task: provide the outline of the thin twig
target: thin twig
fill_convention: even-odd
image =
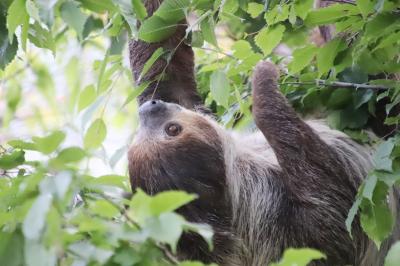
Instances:
[[[239,59],[232,55],[216,49],[205,47],[195,47],[199,49],[200,49],[214,52],[225,55],[226,56],[236,60],[240,60]]]
[[[284,82],[279,84],[284,85],[300,85],[298,86],[305,85],[309,85],[328,86],[332,87],[351,88],[355,88],[370,89],[375,90],[384,89],[388,89],[392,88],[386,85],[376,84],[363,84],[346,82],[334,81],[330,81],[318,79],[316,79],[315,82]]]
[[[330,0],[326,1],[323,2],[332,2],[344,4],[356,5],[354,1],[350,0]]]

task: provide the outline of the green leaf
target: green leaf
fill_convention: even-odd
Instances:
[[[129,147],[126,145],[125,145],[118,149],[117,149],[111,157],[109,161],[110,166],[113,168],[115,167],[115,166],[121,158],[125,155],[126,155],[127,151]]]
[[[44,244],[39,241],[26,239],[25,242],[24,256],[25,262],[27,266],[46,266],[55,265],[57,260],[57,256],[55,250],[56,249],[47,249],[44,245]]]
[[[153,16],[149,18],[145,20],[144,20],[139,30],[138,36],[141,40],[152,43],[161,41],[167,38],[175,32],[176,28],[176,23],[169,23],[161,18],[157,16]]]
[[[15,230],[15,231],[11,233],[7,233],[3,231],[0,232],[0,260],[3,265],[12,266],[19,266],[23,265],[24,255],[24,238],[19,230]]]
[[[52,35],[51,32],[44,28],[37,22],[34,22],[36,23],[30,25],[28,35],[30,41],[36,46],[40,48],[45,48],[51,50],[54,54],[55,52],[55,43]]]
[[[353,103],[356,109],[357,108],[358,108],[365,103],[369,102],[375,94],[373,90],[369,89],[358,89],[354,94]]]
[[[240,40],[236,42],[235,42],[232,47],[233,53],[234,56],[239,59],[245,59],[254,52],[252,50],[251,46],[249,42],[244,40]]]
[[[190,36],[191,38],[191,43],[190,43],[192,47],[202,47],[204,43],[204,39],[203,35],[201,31],[192,31]]]
[[[277,26],[267,27],[269,28],[264,28],[259,32],[255,38],[255,41],[257,45],[263,52],[264,56],[265,56],[269,55],[272,51],[280,42],[283,36],[283,34],[285,30],[285,26],[281,25],[275,25]]]
[[[87,149],[91,149],[98,148],[102,143],[106,137],[107,133],[107,129],[105,124],[103,120],[99,118],[92,123],[86,132],[85,136],[84,137],[84,147]]]
[[[317,54],[317,63],[319,75],[320,77],[325,74],[333,67],[334,61],[338,53],[343,50],[346,49],[346,44],[340,39],[336,38],[327,43],[322,47],[319,50]]]
[[[200,28],[204,38],[204,40],[213,45],[216,47],[218,47],[218,45],[214,30],[215,28],[215,22],[212,16],[209,16],[208,19],[205,19],[201,21]]]
[[[37,150],[37,148],[33,142],[27,142],[19,140],[12,140],[7,143],[7,144],[11,146],[16,149],[31,150]]]
[[[5,68],[14,58],[17,52],[18,48],[18,42],[16,38],[13,38],[12,42],[8,37],[8,33],[7,30],[4,26],[4,22],[0,14],[0,70]]]
[[[52,196],[49,194],[45,194],[37,197],[26,216],[23,223],[22,228],[23,233],[25,238],[35,240],[39,239],[41,235],[45,225],[46,216],[48,212],[52,202]]]
[[[362,201],[362,199],[361,197],[357,197],[349,211],[348,215],[345,222],[346,228],[350,235],[351,237],[352,233],[351,235],[352,224],[357,214]]]
[[[150,58],[148,59],[144,65],[141,73],[139,77],[139,80],[141,80],[147,73],[153,65],[157,60],[158,59],[164,54],[164,51],[162,47],[159,47],[158,49],[154,51]]]
[[[78,256],[80,261],[84,260],[88,262],[90,261],[94,261],[99,263],[100,265],[104,265],[109,259],[113,254],[113,251],[108,249],[101,248],[91,244],[91,243],[83,241],[81,241],[72,244],[68,246],[68,250],[72,252]]]
[[[10,154],[5,154],[0,157],[0,168],[6,170],[14,168],[24,163],[25,161],[25,156],[24,158],[25,152],[21,150],[15,150]]]
[[[386,36],[381,39],[379,43],[371,52],[373,52],[379,49],[384,48],[391,45],[400,43],[400,30],[399,32],[390,34],[391,35]]]
[[[225,108],[229,108],[229,104],[230,86],[229,81],[226,75],[223,71],[217,70],[211,74],[210,81],[210,91],[213,98],[217,103],[225,107]]]
[[[81,93],[79,97],[78,107],[78,111],[80,111],[82,110],[91,104],[96,98],[96,90],[94,86],[95,85],[88,85]]]
[[[252,18],[255,18],[259,16],[264,10],[264,5],[257,3],[252,2],[248,4],[247,13],[249,13]]]
[[[398,26],[396,22],[398,21],[398,16],[393,14],[387,13],[383,13],[378,15],[367,23],[365,26],[365,38],[370,38],[375,39],[389,32],[398,28]]]
[[[35,2],[32,1],[34,0],[26,0],[26,10],[31,18],[32,18],[36,21],[41,22],[41,21],[38,8],[37,7]]]
[[[309,12],[312,11],[314,0],[296,0],[294,4],[294,9],[297,16],[304,20],[305,20]]]
[[[345,109],[337,111],[332,112],[329,114],[327,119],[331,126],[335,128],[340,129],[342,130],[346,128],[357,129],[362,127],[367,123],[368,119],[368,114],[366,110],[362,108],[356,109],[353,108],[353,106],[349,106],[345,108]]]
[[[138,19],[141,20],[145,19],[147,16],[147,11],[141,0],[132,0],[132,6],[135,13]]]
[[[297,249],[289,248],[284,251],[284,253],[282,259],[277,263],[272,263],[271,266],[307,266],[310,262],[314,260],[326,258],[326,256],[322,253],[316,250],[308,248],[301,248]]]
[[[128,179],[126,176],[114,175],[104,175],[99,177],[85,176],[83,178],[85,186],[86,185],[90,188],[94,187],[97,188],[105,186],[113,186],[121,188],[125,190],[127,189],[126,183]]]
[[[163,213],[158,217],[148,220],[145,227],[148,232],[150,237],[157,241],[166,243],[171,246],[172,252],[176,253],[176,246],[179,239],[183,231],[183,226],[185,222],[184,218],[174,213]]]
[[[62,171],[53,176],[45,176],[39,185],[40,191],[42,195],[51,195],[56,198],[60,200],[63,200],[65,195],[68,190],[72,180],[72,173],[69,171]]]
[[[123,107],[124,107],[134,99],[138,97],[150,84],[152,82],[146,81],[148,82],[144,82],[138,86],[134,88],[132,92],[129,95],[125,101],[123,105]]]
[[[94,0],[79,0],[83,7],[88,9],[97,13],[101,13],[108,12],[112,13],[116,11],[116,7],[115,6],[112,2],[112,0],[100,0],[102,1]]]
[[[159,8],[157,10],[154,15],[159,17],[161,18],[168,23],[175,24],[185,18],[185,9],[189,7],[190,3],[190,0],[163,0]]]
[[[331,109],[338,109],[345,108],[350,102],[351,104],[352,96],[352,91],[346,88],[337,88],[339,89],[335,89],[329,97],[328,102],[327,100],[326,106],[330,108]]]
[[[392,170],[392,160],[390,156],[395,146],[394,139],[388,139],[380,144],[377,148],[375,153],[373,157],[375,168],[375,169],[380,170],[388,171],[391,172]]]
[[[374,8],[375,4],[376,1],[370,0],[357,0],[356,3],[357,6],[360,11],[360,12],[364,18],[367,18],[370,13],[374,12]]]
[[[157,216],[163,213],[171,212],[188,203],[194,200],[196,197],[195,195],[180,191],[171,191],[161,192],[152,197],[146,194],[142,190],[138,190],[131,199],[130,206],[133,212],[133,215],[138,221],[143,222],[148,218],[153,216]]]
[[[381,242],[387,238],[390,234],[394,225],[393,218],[390,208],[388,206],[387,199],[388,187],[383,181],[378,181],[375,187],[372,202],[364,198],[360,206],[361,210],[360,220],[363,229],[374,242],[379,249]]]
[[[137,14],[135,17],[134,11],[133,4],[132,0],[112,0],[118,8],[119,12],[123,17],[128,25],[130,30],[133,35],[136,35],[137,29],[136,24],[137,26]]]
[[[378,180],[377,176],[374,174],[370,174],[364,181],[364,185],[362,191],[362,196],[367,199],[371,201],[372,201],[373,194]]]
[[[400,241],[398,241],[392,245],[386,257],[384,266],[398,266],[398,265],[400,261]]]
[[[82,36],[85,24],[88,17],[86,14],[82,13],[77,3],[73,1],[67,1],[62,4],[60,8],[60,13],[62,18],[66,23],[69,27],[73,28],[77,33],[80,39],[82,39]]]
[[[293,57],[292,61],[288,64],[288,69],[291,74],[294,74],[300,71],[306,67],[311,62],[314,57],[316,53],[318,48],[312,45],[310,45],[303,48],[297,49],[293,52]]]
[[[277,5],[271,10],[267,12],[266,11],[265,17],[268,26],[270,26],[279,22],[286,21],[284,20],[288,19],[289,13],[289,5],[283,4],[285,5]]]
[[[311,26],[329,24],[339,20],[344,17],[347,17],[351,15],[356,15],[360,12],[357,7],[350,4],[344,4],[340,3],[342,4],[337,4],[331,5],[327,7],[318,9],[317,10],[313,10],[309,12],[305,22],[307,26]]]
[[[49,154],[56,150],[64,139],[65,139],[65,134],[61,131],[54,131],[49,135],[45,137],[33,137],[32,139],[35,145],[37,150],[45,154]]]
[[[56,159],[64,163],[78,162],[82,160],[86,155],[86,152],[80,148],[78,147],[71,147],[61,150]]]
[[[13,42],[13,39],[16,28],[20,25],[24,24],[29,18],[29,16],[26,10],[25,4],[25,0],[14,0],[10,6],[8,10],[7,21],[8,37],[11,43]]]
[[[99,216],[110,219],[119,215],[121,211],[108,201],[106,200],[96,200],[95,202],[91,202],[89,206],[90,211]]]
[[[154,196],[152,200],[151,207],[150,207],[153,215],[158,215],[165,212],[169,212],[173,211],[197,198],[197,196],[193,194],[188,194],[187,192],[179,191],[167,191],[165,192],[161,192]]]
[[[190,231],[195,232],[201,236],[202,236],[205,241],[206,241],[208,245],[210,250],[214,249],[213,248],[213,237],[214,233],[211,226],[207,224],[200,224],[188,222],[186,221],[184,225],[184,229],[185,231],[189,230]]]

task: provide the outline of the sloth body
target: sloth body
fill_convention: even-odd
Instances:
[[[216,262],[222,265],[260,266],[278,260],[286,247],[308,247],[320,250],[328,256],[326,260],[317,261],[312,265],[382,265],[382,258],[363,232],[357,219],[353,222],[352,239],[346,229],[345,221],[360,184],[372,166],[370,148],[359,145],[339,131],[332,130],[321,122],[305,122],[299,118],[277,89],[277,72],[272,64],[263,61],[257,66],[253,79],[253,115],[259,131],[249,134],[238,134],[223,128],[211,118],[200,113],[186,109],[176,104],[159,101],[148,101],[140,107],[140,127],[129,153],[129,172],[133,190],[139,187],[151,194],[170,189],[181,189],[199,195],[198,199],[178,211],[190,221],[210,224],[215,231],[213,252],[209,251],[204,241],[197,235],[189,233],[184,234],[178,245],[178,253],[181,259],[196,259],[205,262]]]

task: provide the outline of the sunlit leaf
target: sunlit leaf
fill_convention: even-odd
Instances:
[[[174,33],[176,29],[176,23],[169,23],[157,16],[152,16],[144,21],[140,28],[138,37],[142,40],[148,42],[156,42],[161,41],[165,39]]]
[[[80,111],[82,110],[91,104],[96,98],[96,90],[94,86],[95,85],[89,85],[82,91],[79,97],[78,107],[78,111]]]
[[[264,6],[261,4],[252,2],[248,4],[248,8],[247,11],[253,19],[259,16],[264,10]]]
[[[215,30],[215,22],[212,16],[207,17],[209,18],[203,20],[200,25],[201,31],[203,35],[205,41],[217,47],[218,47],[217,39],[216,38],[214,28]]]
[[[37,150],[45,154],[49,154],[57,149],[62,142],[65,138],[65,134],[61,131],[55,131],[45,137],[33,137],[32,139],[34,143]]]
[[[288,248],[290,249],[286,249],[281,260],[277,263],[272,263],[271,266],[294,266],[292,265],[300,266],[304,266],[308,265],[311,261],[319,259],[323,259],[327,257],[322,253],[318,251],[313,249],[305,248],[298,249]]]
[[[8,37],[11,43],[13,42],[14,34],[17,27],[22,24],[26,23],[26,22],[29,18],[29,16],[26,10],[25,4],[26,0],[14,0],[16,1],[12,1],[12,3],[9,8],[7,14],[7,21]]]
[[[390,157],[394,147],[394,142],[393,138],[383,142],[378,146],[374,155],[374,158],[375,168],[379,170],[392,171],[392,160]]]
[[[298,72],[305,68],[311,62],[315,55],[317,51],[316,47],[312,45],[310,45],[303,48],[295,50],[293,53],[293,58],[291,62],[290,62],[288,66],[289,72],[293,74]]]
[[[52,202],[52,196],[49,194],[44,194],[37,197],[31,208],[28,213],[23,223],[22,228],[25,238],[35,240],[39,239],[43,229],[44,229],[46,216]]]
[[[155,50],[151,56],[146,62],[143,67],[142,71],[139,77],[139,79],[140,81],[142,77],[145,76],[150,69],[153,65],[164,53],[163,47],[162,49],[161,47],[156,50]]]
[[[396,266],[399,264],[400,260],[400,241],[398,241],[392,245],[386,257],[384,266]]]
[[[277,26],[270,27],[262,29],[255,38],[255,43],[256,41],[257,46],[259,46],[263,52],[265,56],[269,55],[272,51],[280,42],[283,36],[283,34],[285,30],[285,26],[281,25],[277,25]]]
[[[133,10],[134,10],[136,15],[139,20],[142,20],[147,17],[147,13],[146,9],[143,4],[141,0],[132,0],[132,4]]]
[[[24,163],[25,162],[25,158],[24,156],[25,152],[21,150],[15,150],[10,154],[6,154],[0,155],[0,169],[2,169],[6,170],[14,168]]]
[[[105,124],[103,120],[99,118],[92,123],[86,132],[84,138],[84,144],[85,148],[90,149],[98,148],[102,143],[106,137],[107,133],[107,129]]]
[[[210,81],[210,91],[215,101],[219,104],[227,108],[229,107],[229,103],[230,87],[229,81],[226,75],[223,71],[216,71],[211,74]]]

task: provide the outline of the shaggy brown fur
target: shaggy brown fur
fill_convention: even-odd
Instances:
[[[196,84],[194,76],[194,56],[193,51],[190,46],[186,45],[183,41],[185,36],[186,24],[186,19],[179,24],[175,33],[166,40],[159,43],[149,43],[139,40],[131,40],[129,44],[130,58],[131,67],[136,83],[140,84],[146,81],[152,82],[149,86],[138,98],[139,104],[143,104],[146,100],[153,99],[162,99],[168,102],[172,102],[177,103],[187,108],[191,109],[197,106],[202,106],[201,99],[196,90]],[[155,50],[162,46],[165,51],[174,52],[167,67],[167,61],[163,58],[159,58],[143,78],[139,81],[139,77],[145,64]],[[150,17],[163,1],[153,0],[151,1],[145,1],[146,8]],[[160,74],[164,74],[160,83],[158,80]]]
[[[353,225],[353,240],[345,228],[345,219],[354,199],[359,185],[371,167],[371,155],[368,149],[354,142],[342,133],[330,129],[320,123],[306,122],[300,119],[277,89],[277,72],[272,64],[263,62],[257,66],[253,77],[254,119],[262,134],[238,135],[224,129],[210,118],[177,105],[160,101],[149,101],[140,107],[140,128],[129,154],[129,172],[133,190],[139,187],[151,194],[168,189],[182,189],[199,195],[199,199],[178,211],[191,221],[211,224],[216,233],[214,251],[209,253],[204,242],[194,234],[185,234],[179,244],[179,256],[183,259],[195,259],[207,262],[213,261],[225,265],[265,265],[280,258],[284,249],[290,247],[313,247],[327,254],[327,260],[313,263],[316,265],[381,265],[384,261],[362,230],[357,219]],[[168,130],[171,124],[182,129],[178,135],[169,135]],[[385,243],[381,254],[385,254],[392,240]]]
[[[196,90],[193,71],[193,53],[189,47],[179,43],[186,29],[180,26],[171,38],[161,43],[149,44],[139,41],[131,41],[130,48],[132,70],[137,81],[152,80],[165,69],[165,61],[159,60],[142,80],[137,80],[145,62],[158,47],[172,49],[180,44],[170,64],[166,69],[167,79],[162,81],[155,92],[155,82],[140,96],[140,127],[129,153],[129,172],[132,189],[141,188],[151,194],[170,189],[179,189],[198,194],[200,198],[178,210],[188,221],[211,224],[215,232],[213,252],[209,251],[205,242],[197,234],[184,234],[178,244],[178,254],[180,259],[200,260],[207,263],[216,262],[221,265],[260,266],[278,260],[287,247],[310,247],[323,251],[327,256],[326,260],[316,261],[311,265],[383,265],[383,259],[392,242],[400,235],[400,219],[398,219],[394,235],[383,243],[379,253],[363,232],[358,219],[354,220],[351,239],[345,227],[345,220],[360,184],[371,168],[371,148],[358,145],[342,133],[331,129],[319,122],[306,122],[299,118],[278,90],[277,81],[278,73],[272,64],[263,61],[257,66],[252,79],[253,91],[253,115],[259,131],[249,134],[239,134],[226,130],[209,117],[191,110],[201,102]],[[145,1],[150,15],[160,5],[157,0]],[[398,195],[391,195],[392,209],[398,211]]]

